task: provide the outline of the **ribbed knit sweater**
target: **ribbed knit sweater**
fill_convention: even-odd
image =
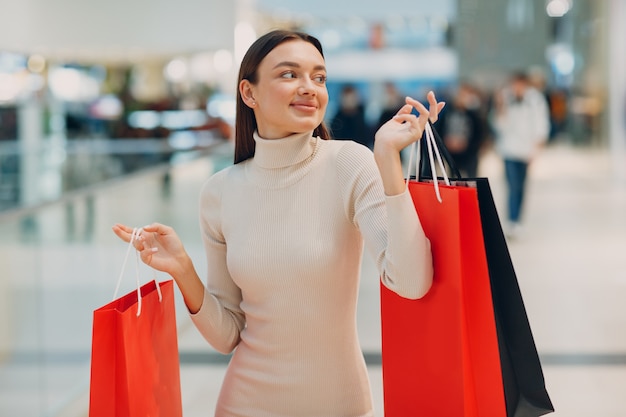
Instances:
[[[208,265],[207,284],[201,309],[191,318],[201,333],[214,348],[223,353],[234,351],[223,382],[215,415],[219,417],[305,417],[351,417],[374,416],[367,371],[356,332],[356,310],[363,246],[376,261],[383,284],[406,298],[416,298],[432,274],[430,245],[424,234],[409,194],[385,196],[380,175],[370,149],[351,141],[326,141],[308,134],[267,141],[255,134],[256,148],[253,158],[215,173],[206,183],[201,193],[200,220]]]

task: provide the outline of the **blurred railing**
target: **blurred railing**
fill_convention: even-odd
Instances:
[[[56,201],[65,194],[148,168],[184,161],[210,151],[215,146],[225,141],[206,131],[183,131],[174,133],[167,138],[115,139],[77,138],[69,140],[52,136],[38,142],[35,147],[26,145],[19,141],[8,141],[0,142],[0,213],[9,210],[35,206],[50,201]]]

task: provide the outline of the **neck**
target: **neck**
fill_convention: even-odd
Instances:
[[[256,145],[254,160],[257,165],[263,168],[279,168],[296,164],[311,156],[315,145],[315,141],[312,137],[312,131],[304,133],[297,133],[282,138],[268,139],[264,138],[255,131],[254,138]]]

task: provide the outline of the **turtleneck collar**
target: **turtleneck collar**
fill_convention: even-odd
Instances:
[[[282,168],[295,165],[304,161],[314,153],[316,145],[316,140],[312,136],[312,131],[309,132],[293,134],[284,138],[276,139],[263,139],[256,131],[253,136],[256,144],[255,149],[255,153],[253,158],[254,164],[262,168],[269,169]]]

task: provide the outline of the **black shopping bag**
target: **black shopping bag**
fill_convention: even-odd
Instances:
[[[555,411],[546,389],[542,369],[514,268],[497,212],[490,186],[487,177],[470,180],[476,184],[486,254],[490,278],[500,353],[507,412],[508,417],[530,417],[539,416]]]

